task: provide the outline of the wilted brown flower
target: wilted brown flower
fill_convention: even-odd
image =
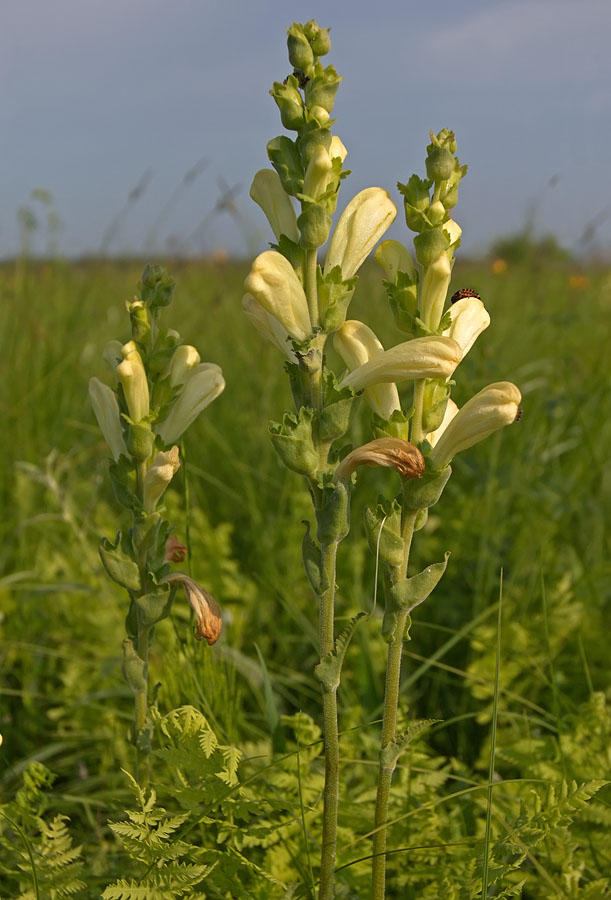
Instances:
[[[193,579],[184,573],[172,573],[159,580],[164,583],[174,583],[181,584],[184,588],[189,602],[195,614],[197,622],[195,632],[195,636],[197,640],[205,639],[210,646],[219,639],[222,627],[221,611],[218,603],[214,597]]]
[[[176,536],[172,534],[169,537],[166,544],[166,551],[164,561],[177,563],[182,562],[185,560],[187,553],[187,549],[186,545],[182,544]]]
[[[382,466],[396,469],[403,478],[420,478],[424,472],[425,468],[424,458],[418,448],[412,444],[400,438],[390,437],[382,437],[367,443],[349,453],[339,465],[334,476],[335,481],[349,478],[359,465],[363,465],[371,467]]]

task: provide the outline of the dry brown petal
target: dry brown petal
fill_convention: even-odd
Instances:
[[[166,551],[164,561],[177,563],[182,562],[185,560],[187,553],[187,547],[179,541],[175,535],[170,535],[166,544]]]
[[[178,583],[184,587],[188,601],[194,611],[196,618],[195,636],[197,640],[205,639],[209,645],[214,644],[220,636],[222,628],[222,619],[220,607],[215,598],[189,576],[183,573],[171,573],[160,580],[165,583]]]
[[[354,450],[345,457],[336,470],[334,480],[347,479],[361,465],[372,467],[381,466],[395,468],[403,478],[420,478],[424,472],[425,467],[424,458],[416,446],[402,439],[391,437],[382,437],[374,440]]]

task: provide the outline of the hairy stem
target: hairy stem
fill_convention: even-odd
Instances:
[[[396,764],[396,760],[389,764],[383,750],[396,739],[396,735],[402,654],[404,635],[409,610],[405,609],[398,613],[395,631],[388,648],[380,753],[379,770],[374,822],[376,830],[373,841],[372,880],[371,900],[385,900],[386,857],[388,808],[393,774]],[[402,534],[405,544],[404,564],[393,571],[393,583],[407,578],[407,567],[417,513],[404,511]]]
[[[325,758],[325,775],[321,858],[319,900],[331,900],[334,894],[334,874],[336,855],[339,789],[339,744],[337,698],[337,685],[328,688],[323,685],[322,691],[324,748]],[[321,554],[323,589],[319,597],[319,632],[321,661],[334,647],[334,611],[337,541],[321,547]]]

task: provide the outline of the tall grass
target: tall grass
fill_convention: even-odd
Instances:
[[[608,351],[611,341],[611,281],[606,271],[591,271],[586,289],[570,288],[568,268],[513,267],[495,276],[483,262],[456,266],[452,286],[478,289],[491,313],[492,326],[461,366],[461,402],[495,377],[515,381],[524,396],[523,422],[456,459],[441,518],[434,513],[416,548],[413,571],[452,548],[453,556],[433,602],[417,609],[406,654],[403,688],[411,717],[433,716],[444,721],[432,730],[427,751],[415,750],[404,767],[429,771],[451,758],[451,792],[468,783],[481,786],[475,805],[461,808],[465,832],[482,838],[494,684],[497,594],[500,568],[504,569],[502,646],[497,707],[496,766],[505,778],[550,778],[556,760],[567,779],[610,778],[611,761],[601,756],[597,774],[591,758],[569,750],[567,733],[585,718],[592,694],[608,691],[609,543],[611,410]],[[0,482],[4,514],[0,523],[1,655],[0,784],[5,797],[12,794],[29,759],[44,760],[59,776],[53,801],[96,847],[98,876],[115,850],[105,822],[127,790],[120,767],[130,768],[129,730],[131,695],[120,679],[123,600],[103,578],[95,547],[118,513],[105,476],[106,454],[87,401],[87,381],[93,373],[105,378],[100,352],[125,319],[120,303],[129,297],[142,269],[140,262],[57,262],[20,267],[8,262],[0,268],[1,453]],[[222,365],[228,388],[185,440],[194,576],[220,598],[226,619],[221,646],[214,652],[193,644],[186,609],[174,627],[165,621],[158,631],[159,647],[173,647],[177,663],[161,666],[161,653],[151,662],[161,712],[187,702],[199,707],[226,741],[254,748],[271,739],[270,721],[278,723],[273,738],[278,749],[286,739],[279,715],[304,711],[316,716],[318,691],[311,675],[317,657],[311,594],[301,573],[299,520],[308,514],[298,477],[280,466],[261,423],[289,406],[288,392],[273,348],[262,345],[238,311],[245,266],[190,262],[170,265],[178,284],[175,305],[176,328],[196,337],[200,353]],[[356,828],[358,790],[371,790],[375,721],[380,719],[384,650],[372,621],[354,638],[343,693],[341,753],[355,763],[346,785],[345,828]],[[352,539],[340,548],[338,615],[348,617],[372,607],[375,576],[356,508]],[[397,848],[418,844],[416,829],[407,827],[411,785],[406,773],[398,783],[394,813],[401,822],[390,831]],[[365,269],[350,311],[356,318],[370,305],[385,306],[376,271]],[[337,863],[356,873],[369,843],[346,839]],[[394,473],[373,471],[357,502],[371,502]],[[396,852],[388,896],[401,896],[401,853]],[[185,521],[184,494],[179,490],[168,498],[177,521]],[[502,791],[495,789],[492,822],[498,826]],[[460,828],[447,822],[447,853]],[[352,426],[355,436],[365,433],[358,413]]]

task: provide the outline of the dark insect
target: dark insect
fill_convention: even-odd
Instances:
[[[452,305],[459,300],[469,297],[474,297],[481,300],[480,294],[476,291],[472,289],[468,288],[462,288],[457,291],[452,295],[451,300]]]
[[[299,86],[302,90],[304,88],[310,80],[310,76],[308,76],[298,70],[294,70],[294,76],[297,78]]]
[[[514,422],[515,423],[519,422],[522,418],[523,414],[523,409],[522,407],[518,407],[518,408]]]

